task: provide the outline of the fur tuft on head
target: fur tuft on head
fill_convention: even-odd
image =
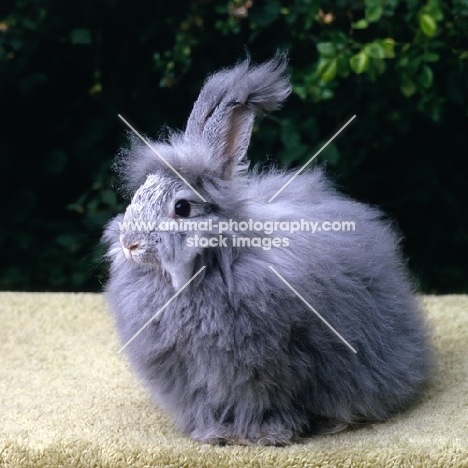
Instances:
[[[286,73],[287,57],[284,53],[278,53],[273,59],[258,65],[251,65],[250,57],[232,68],[222,70],[210,76],[205,83],[189,117],[185,133],[173,132],[165,140],[156,142],[147,140],[153,148],[152,150],[136,136],[130,133],[130,147],[121,151],[114,166],[120,178],[120,187],[125,192],[132,193],[143,184],[148,174],[168,169],[161,157],[188,179],[195,180],[201,176],[211,175],[216,179],[231,180],[243,167],[243,163],[250,141],[255,116],[262,116],[279,108],[291,91],[290,80]]]

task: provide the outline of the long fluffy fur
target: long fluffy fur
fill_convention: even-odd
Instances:
[[[300,174],[271,204],[266,202],[293,175],[289,172],[276,170],[265,173],[237,171],[231,179],[222,178],[223,166],[206,135],[207,115],[215,115],[222,103],[248,96],[260,106],[252,109],[253,115],[277,108],[290,91],[289,83],[284,74],[285,59],[277,57],[266,64],[254,68],[247,62],[212,76],[202,90],[184,134],[173,134],[167,142],[156,143],[161,153],[209,202],[199,204],[197,221],[214,216],[219,220],[294,221],[355,221],[355,232],[317,232],[275,233],[271,236],[289,236],[289,248],[209,248],[187,253],[184,246],[189,233],[160,232],[146,233],[121,231],[118,222],[124,220],[168,220],[167,209],[187,188],[150,150],[134,142],[119,164],[130,190],[135,193],[131,205],[143,205],[139,212],[130,209],[107,225],[104,237],[111,266],[106,292],[122,342],[126,343],[175,293],[165,262],[187,263],[192,273],[205,264],[205,271],[125,348],[135,369],[161,406],[171,413],[183,432],[200,441],[254,444],[287,444],[301,435],[320,430],[332,432],[360,422],[384,420],[413,401],[420,392],[431,366],[427,331],[398,247],[398,234],[378,210],[349,199],[334,190],[319,169]],[[268,267],[272,266],[358,351],[355,355]],[[122,251],[122,242],[129,244],[136,241],[143,246],[137,261],[127,261]],[[246,86],[236,94],[239,80]]]

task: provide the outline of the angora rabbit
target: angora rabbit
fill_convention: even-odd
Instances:
[[[122,343],[133,366],[159,404],[172,415],[181,431],[197,440],[212,443],[283,445],[313,432],[334,432],[362,422],[384,420],[413,401],[421,390],[430,370],[428,333],[398,248],[399,238],[379,211],[336,192],[319,169],[305,171],[279,193],[294,173],[286,170],[248,171],[245,159],[255,117],[277,109],[290,93],[286,57],[280,55],[255,67],[247,60],[229,69],[220,70],[207,79],[190,115],[185,132],[172,132],[165,141],[151,142],[157,153],[133,136],[130,149],[122,151],[115,164],[132,199],[124,214],[116,217],[107,225],[104,236],[111,265],[106,293]],[[354,222],[355,230],[326,230],[338,222]],[[309,230],[310,222],[318,222],[324,229]]]

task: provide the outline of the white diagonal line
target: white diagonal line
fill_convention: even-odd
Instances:
[[[118,352],[118,355],[140,334],[153,320],[158,317],[163,310],[187,287],[207,266],[202,266],[198,272],[194,275],[167,301],[165,305],[154,314],[152,318],[147,321],[133,336]]]
[[[282,192],[305,168],[330,144],[337,135],[343,131],[345,127],[349,125],[356,117],[356,115],[354,115],[342,128],[331,137],[329,141],[320,148],[295,174],[268,200],[268,204],[269,203],[276,198],[278,194]]]
[[[118,113],[118,116],[137,136],[157,155],[176,175],[196,194],[202,201],[206,203],[207,201],[180,173],[167,161],[163,157],[136,129],[126,120]]]
[[[333,326],[325,319],[306,301],[288,282],[271,266],[268,267],[289,287],[307,306],[326,324],[354,353],[358,352],[343,338],[341,334],[339,334]]]

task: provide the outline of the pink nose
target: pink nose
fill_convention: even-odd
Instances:
[[[139,247],[139,243],[133,243],[127,246],[126,246],[122,244],[122,249],[125,256],[127,260],[134,260],[132,256],[132,251],[134,251]]]

